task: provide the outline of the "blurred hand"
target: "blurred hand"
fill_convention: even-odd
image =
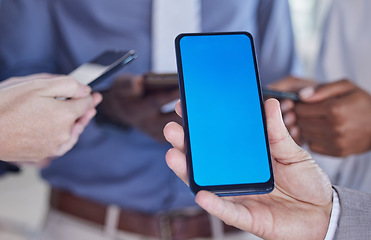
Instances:
[[[103,113],[110,118],[116,121],[119,121],[126,125],[129,125],[138,129],[151,136],[155,139],[159,141],[165,142],[162,130],[165,125],[170,121],[176,121],[180,122],[180,118],[175,113],[163,114],[160,111],[161,106],[178,98],[179,98],[179,90],[166,90],[146,91],[143,82],[143,76],[129,76],[121,76],[116,79],[111,89],[106,93],[104,93],[104,98],[102,105]]]
[[[303,89],[300,93],[301,98],[304,103],[300,103],[296,104],[296,113],[298,126],[300,127],[302,136],[308,143],[311,150],[323,154],[334,156],[344,157],[353,154],[362,153],[371,150],[371,95],[358,87],[348,80],[342,80],[335,82],[321,85],[317,87],[311,87]]]
[[[264,239],[324,239],[328,229],[332,206],[332,188],[329,179],[313,160],[310,155],[296,144],[289,135],[283,123],[278,101],[271,99],[265,102],[268,132],[276,184],[274,191],[269,194],[226,197],[221,198],[209,192],[201,191],[196,195],[196,202],[207,211],[229,224],[254,234]],[[164,133],[166,138],[174,147],[167,152],[166,159],[168,166],[188,185],[188,178],[184,145],[184,137],[183,128],[176,123],[172,122],[165,126]],[[179,102],[176,111],[181,114]]]
[[[292,138],[294,139],[296,143],[301,144],[300,130],[296,122],[296,116],[294,111],[295,105],[294,101],[287,99],[279,99],[284,122]],[[281,91],[298,92],[300,89],[311,86],[314,86],[316,83],[310,80],[302,79],[292,76],[288,76],[269,85],[268,88]]]
[[[36,74],[25,77],[17,77],[9,79],[0,83],[0,109],[1,113],[0,122],[0,159],[8,161],[37,161],[52,157],[61,156],[73,147],[86,126],[95,114],[95,107],[101,100],[101,95],[96,93],[91,95],[91,89],[84,85],[67,76],[61,76],[46,74]],[[58,100],[58,98],[67,98],[70,100]]]

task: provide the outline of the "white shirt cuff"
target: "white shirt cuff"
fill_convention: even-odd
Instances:
[[[332,208],[330,221],[328,229],[326,236],[324,240],[333,240],[335,237],[336,231],[338,227],[338,222],[340,215],[340,207],[339,198],[337,193],[334,189],[333,192],[333,204]]]

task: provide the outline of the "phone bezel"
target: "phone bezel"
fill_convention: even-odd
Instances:
[[[220,196],[242,195],[253,194],[265,194],[274,190],[274,180],[272,164],[269,145],[265,113],[263,99],[256,56],[253,38],[251,34],[247,32],[240,31],[238,32],[222,32],[200,33],[186,33],[180,34],[176,37],[175,41],[176,57],[178,69],[178,73],[179,87],[183,118],[183,122],[185,137],[185,143],[187,164],[189,177],[189,184],[192,192],[196,194],[201,190],[211,191]],[[182,60],[180,45],[181,39],[185,37],[200,36],[214,36],[221,35],[244,35],[250,38],[257,84],[259,92],[260,104],[264,129],[264,133],[266,141],[266,145],[270,174],[270,178],[267,182],[259,183],[236,184],[230,185],[224,185],[202,186],[198,185],[194,180],[192,157],[190,145],[189,130],[187,111],[187,104],[185,94]]]
[[[298,94],[294,92],[284,91],[280,91],[263,87],[262,90],[263,96],[267,98],[271,97],[275,98],[279,100],[284,99],[289,99],[296,102],[300,101],[300,98]]]
[[[101,75],[94,79],[89,79],[89,81],[91,82],[85,83],[91,87],[92,87],[98,84],[103,80],[107,78],[132,61],[137,57],[136,51],[134,50],[106,50],[95,57],[91,60],[81,65],[69,73],[69,75],[70,75],[79,70],[79,68],[87,64],[94,62],[105,54],[110,53],[119,54],[123,55],[120,58],[110,64],[106,71],[101,74]],[[75,79],[80,82],[79,79]]]
[[[125,66],[132,61],[137,57],[136,51],[134,50],[127,50],[129,51],[123,50],[119,50],[126,53],[118,60],[112,64],[111,64],[109,69],[103,74],[88,84],[88,85],[92,87],[99,83],[103,80],[105,79],[116,72],[120,69]]]

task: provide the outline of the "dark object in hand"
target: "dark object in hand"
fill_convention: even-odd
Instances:
[[[0,176],[4,175],[5,174],[10,172],[14,173],[18,173],[22,170],[19,167],[13,164],[3,161],[0,160]]]

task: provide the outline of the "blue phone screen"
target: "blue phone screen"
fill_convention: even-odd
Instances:
[[[184,96],[186,107],[194,182],[201,186],[232,185],[236,184],[265,183],[271,178],[270,167],[263,121],[262,110],[251,39],[246,34],[232,34],[230,35],[219,35],[183,36],[179,42],[179,50],[181,59],[184,87]]]

